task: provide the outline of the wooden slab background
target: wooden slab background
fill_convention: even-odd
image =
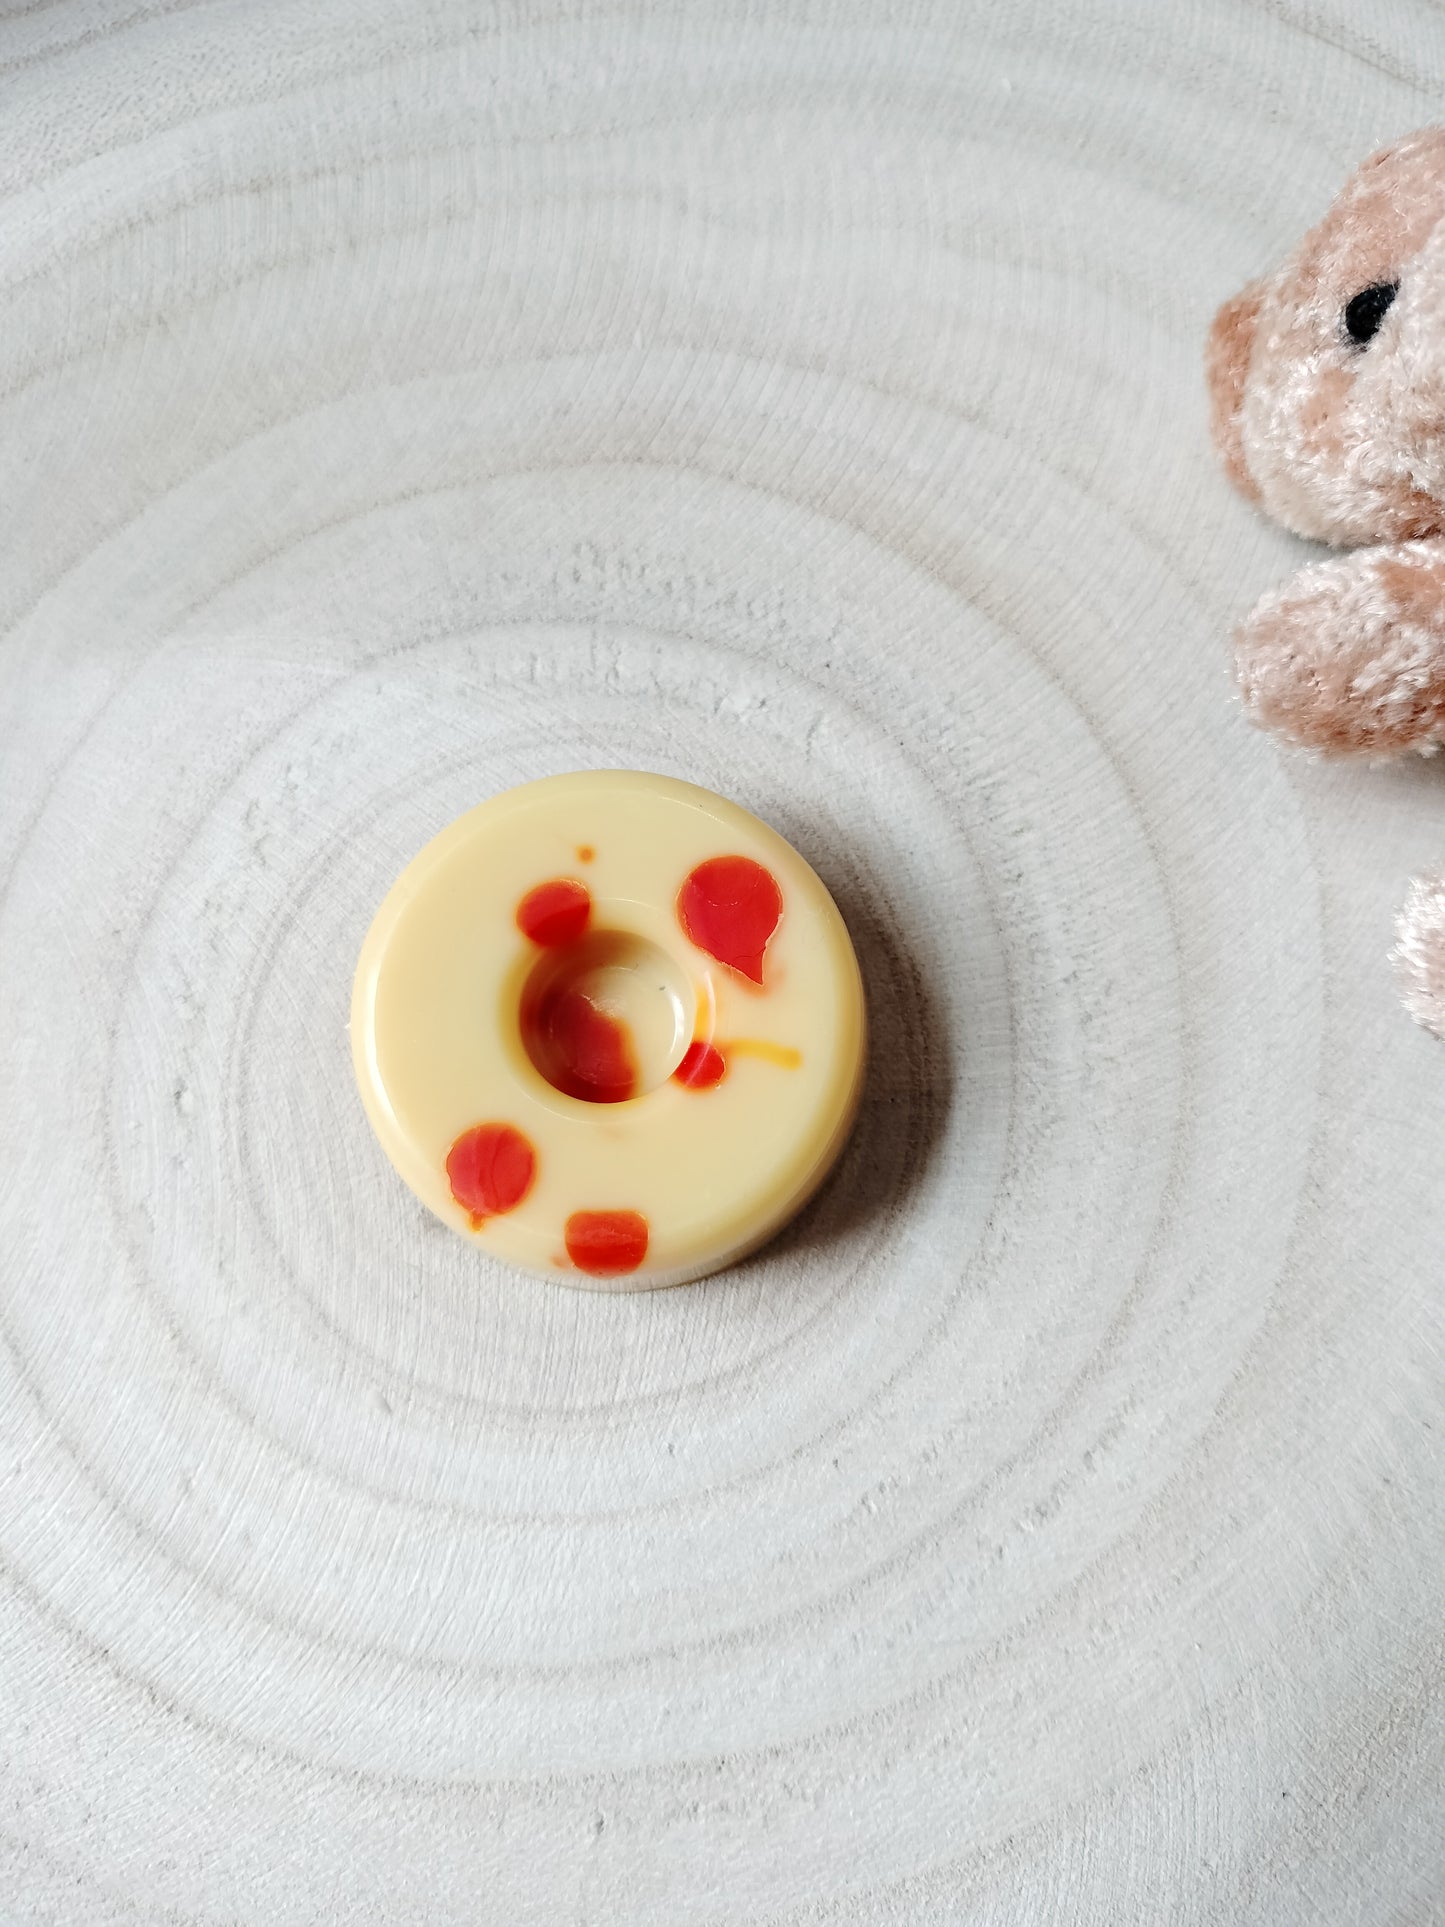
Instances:
[[[1020,1923],[1418,1923],[1445,1920],[1445,1055],[1397,1011],[1382,960],[1407,874],[1445,855],[1440,773],[1324,769],[1279,753],[1231,708],[1223,643],[1231,617],[1302,554],[1228,495],[1205,446],[1199,343],[1213,304],[1294,240],[1363,152],[1441,111],[1445,24],[1415,0],[847,4],[498,5],[442,0],[31,0],[0,15],[0,1918],[13,1923]],[[502,1276],[424,1217],[383,1164],[352,1091],[344,1031],[350,966],[373,905],[406,857],[475,799],[544,771],[616,763],[674,771],[734,794],[794,838],[834,887],[863,950],[878,1043],[860,1134],[805,1222],[736,1274],[670,1295],[586,1297]]]

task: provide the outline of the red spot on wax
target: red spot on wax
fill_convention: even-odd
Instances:
[[[576,850],[577,859],[583,863],[591,863],[595,858],[596,853],[594,847],[589,845],[579,845]]]
[[[563,878],[543,883],[532,890],[521,900],[516,913],[516,923],[521,932],[539,946],[552,947],[572,943],[582,936],[590,919],[592,900],[586,885],[578,880]]]
[[[555,1087],[570,1096],[594,1103],[619,1103],[634,1097],[637,1084],[637,1071],[626,1026],[595,1004],[582,989],[566,982],[548,988],[534,1008],[522,1012],[529,1053]]]
[[[703,1090],[715,1087],[725,1077],[727,1066],[723,1054],[714,1046],[701,1039],[696,1039],[690,1044],[672,1075],[675,1080],[689,1089]]]
[[[684,882],[676,904],[679,922],[691,942],[712,957],[761,986],[764,952],[782,914],[783,898],[777,881],[767,869],[747,857],[732,855],[709,859],[695,868]]]
[[[568,1218],[565,1229],[567,1255],[578,1269],[595,1276],[623,1275],[637,1270],[646,1258],[649,1241],[649,1226],[646,1218],[634,1210],[577,1211]]]
[[[536,1177],[536,1154],[529,1140],[513,1126],[501,1123],[482,1123],[466,1129],[453,1143],[445,1163],[453,1197],[470,1215],[474,1230],[491,1217],[511,1211],[526,1197]]]

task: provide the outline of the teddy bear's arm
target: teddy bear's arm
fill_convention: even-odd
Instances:
[[[1445,1038],[1445,873],[1415,879],[1398,922],[1398,945],[1391,955],[1405,1004],[1413,1018],[1438,1036]]]
[[[1445,536],[1366,549],[1306,568],[1283,588],[1265,595],[1235,634],[1236,674],[1245,709],[1253,721],[1296,743],[1328,752],[1385,756],[1409,750],[1428,750],[1445,741]]]

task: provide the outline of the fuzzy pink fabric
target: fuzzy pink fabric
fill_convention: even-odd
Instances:
[[[1290,583],[1264,597],[1236,634],[1236,673],[1250,719],[1293,742],[1328,753],[1432,753],[1445,739],[1445,128],[1427,128],[1373,155],[1277,273],[1251,283],[1218,311],[1205,357],[1215,439],[1227,472],[1240,490],[1291,530],[1360,552],[1305,569]],[[1411,1013],[1445,1036],[1445,879],[1417,885],[1403,915],[1395,960]],[[1372,338],[1353,339],[1345,315],[1354,296],[1394,288]]]
[[[1386,756],[1414,749],[1428,754],[1445,740],[1445,538],[1382,546],[1305,569],[1286,586],[1263,597],[1236,635],[1236,678],[1250,719],[1300,745],[1329,752]]]
[[[1439,1037],[1445,1037],[1445,874],[1415,880],[1398,922],[1398,942],[1392,957],[1406,1007],[1419,1022]]]

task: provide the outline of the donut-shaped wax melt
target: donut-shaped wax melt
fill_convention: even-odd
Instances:
[[[399,1175],[435,1214],[509,1263],[561,1282],[607,1289],[683,1283],[721,1268],[763,1242],[803,1205],[836,1159],[856,1111],[865,1049],[864,993],[843,919],[820,879],[783,837],[719,795],[663,776],[610,770],[552,777],[499,795],[450,824],[406,869],[385,899],[364,942],[354,981],[351,1028],[357,1082],[372,1125]]]

